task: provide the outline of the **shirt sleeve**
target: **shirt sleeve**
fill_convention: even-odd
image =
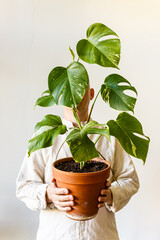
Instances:
[[[51,208],[52,207],[53,209],[53,203],[52,206],[47,206],[46,197],[46,190],[49,183],[44,183],[45,161],[44,163],[43,156],[41,150],[35,151],[37,152],[32,153],[30,157],[28,159],[27,154],[26,154],[16,182],[17,186],[16,190],[16,194],[17,198],[24,202],[27,206],[29,208],[33,210],[39,210],[46,209],[47,207]]]
[[[116,212],[122,209],[129,201],[132,196],[138,191],[139,187],[139,181],[134,165],[130,156],[123,149],[117,139],[115,141],[115,150],[114,163],[112,169],[113,179],[111,185],[111,189],[113,197],[113,203],[111,207],[106,204],[107,209],[111,211]]]

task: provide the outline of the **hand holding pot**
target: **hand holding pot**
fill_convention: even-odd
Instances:
[[[99,198],[98,199],[99,202],[98,207],[99,208],[103,207],[105,204],[106,202],[108,205],[112,205],[113,198],[112,193],[110,188],[111,184],[109,181],[106,181],[106,189],[102,189],[101,192],[101,194]]]
[[[53,202],[54,204],[57,208],[58,209],[65,212],[67,211],[71,211],[74,204],[74,199],[73,195],[69,195],[69,190],[66,188],[58,188],[56,184],[56,181],[53,177],[52,181],[47,188],[46,195],[46,199],[47,203],[49,203]]]

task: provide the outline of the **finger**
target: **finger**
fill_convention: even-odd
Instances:
[[[55,205],[61,207],[72,207],[74,205],[74,201],[69,201],[63,202],[55,201]]]
[[[65,202],[59,202],[59,206],[62,207],[70,207],[74,206],[74,201],[67,201]]]
[[[51,180],[50,185],[54,185],[52,186],[57,187],[56,183],[56,179],[52,177]]]
[[[57,201],[62,202],[74,200],[74,199],[73,195],[54,195],[54,200]]]
[[[53,188],[57,188],[56,182],[51,182],[50,184]]]
[[[72,207],[64,207],[56,206],[58,210],[65,212],[73,210],[72,209]]]
[[[102,203],[106,202],[108,198],[106,197],[102,197],[101,195],[98,199],[98,201]]]
[[[66,188],[60,188],[54,187],[53,191],[55,195],[56,194],[59,195],[68,194],[69,192],[70,191]]]
[[[106,196],[109,194],[109,190],[105,189],[102,189],[101,191],[101,195]]]
[[[107,189],[109,187],[111,187],[111,185],[110,181],[106,181],[106,185]]]
[[[106,205],[103,203],[99,203],[98,206],[98,208],[100,208]]]

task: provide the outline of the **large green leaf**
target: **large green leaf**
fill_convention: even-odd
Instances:
[[[85,93],[88,86],[89,81],[87,72],[84,66],[80,63],[76,62],[72,62],[67,68],[61,67],[57,67],[52,70],[49,75],[48,79],[48,83],[49,89],[53,96],[55,100],[56,104],[58,104],[73,108],[76,108],[77,106],[81,101]]]
[[[31,153],[42,148],[45,148],[50,146],[53,145],[54,142],[56,138],[59,134],[64,134],[66,131],[67,130],[65,125],[63,125],[60,117],[59,116],[48,114],[50,115],[46,115],[41,122],[37,123],[37,124],[35,127],[35,137],[34,137],[29,141],[28,150],[28,155],[30,156]]]
[[[82,135],[80,131],[80,129],[75,129],[71,131],[69,135],[68,135],[66,140],[70,148],[70,150],[75,161],[78,162],[84,162],[89,161],[89,160],[99,156],[99,155],[96,149],[94,143],[86,136],[88,135]]]
[[[35,104],[36,107],[37,105],[43,107],[48,107],[54,105],[55,103],[54,97],[52,95],[49,90],[47,90],[43,92],[41,97],[37,99],[36,103]],[[47,95],[44,95],[45,94]]]
[[[134,117],[129,114],[125,112],[121,112],[118,116],[116,120],[117,121],[111,120],[106,124],[109,126],[110,134],[114,136],[118,139],[120,143],[127,153],[137,158],[142,159],[145,164],[149,145],[149,141],[150,141],[148,137],[144,135],[141,123]]]
[[[69,146],[73,157],[76,162],[85,162],[89,160],[99,156],[99,155],[95,147],[95,144],[89,139],[87,135],[90,134],[98,134],[103,135],[110,140],[110,136],[108,126],[105,124],[98,124],[97,122],[93,121],[91,121],[85,126],[81,129],[77,128],[71,131],[67,137],[66,140]],[[102,127],[103,125],[103,128],[99,128]]]
[[[136,102],[136,98],[130,96],[125,94],[124,92],[125,90],[129,90],[137,94],[137,93],[136,89],[132,86],[131,85],[126,79],[121,76],[117,74],[112,74],[107,77],[106,78],[103,85],[101,87],[101,95],[103,99],[105,102],[109,101],[110,107],[111,107],[117,110],[124,111],[134,111],[134,107]]]
[[[121,48],[120,41],[116,33],[103,24],[99,23],[95,23],[90,26],[87,31],[87,39],[83,39],[78,42],[77,47],[77,52],[79,57],[84,61],[88,63],[95,63],[101,66],[105,67],[109,67],[118,68],[118,66],[120,58],[120,52]],[[103,39],[103,37],[106,37],[110,39]],[[110,36],[114,36],[111,39]]]

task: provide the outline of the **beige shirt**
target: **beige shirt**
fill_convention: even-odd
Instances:
[[[66,217],[64,213],[58,210],[53,204],[47,205],[46,200],[46,189],[50,182],[52,177],[52,164],[55,160],[57,152],[60,146],[66,138],[66,134],[57,137],[53,146],[39,150],[31,154],[32,155],[28,158],[26,153],[26,155],[17,179],[17,189],[16,193],[18,198],[23,201],[31,210],[40,210],[40,222],[37,234],[37,240],[96,240],[100,239],[105,240],[119,240],[115,219],[115,212],[123,208],[128,202],[132,196],[134,194],[138,191],[139,183],[135,168],[130,157],[122,148],[118,141],[113,136],[110,143],[104,136],[100,138],[97,144],[97,150],[111,163],[111,171],[109,180],[111,181],[111,189],[113,196],[113,205],[102,207],[95,218],[87,221],[75,221]],[[59,158],[70,157],[71,155],[68,145],[64,144],[59,154]],[[63,123],[68,127],[74,127],[70,121],[63,120]],[[95,140],[97,136],[93,135],[90,135],[90,139]]]

